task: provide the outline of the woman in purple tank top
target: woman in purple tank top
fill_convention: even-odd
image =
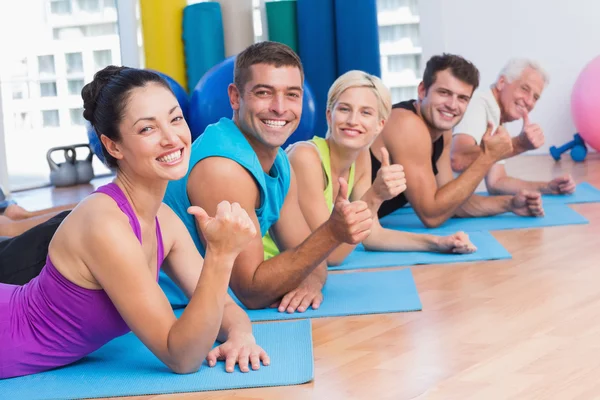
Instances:
[[[255,342],[248,316],[227,294],[231,271],[236,257],[257,233],[252,221],[238,204],[225,202],[219,204],[212,217],[199,207],[190,207],[207,247],[205,260],[201,257],[181,220],[162,201],[168,182],[182,178],[188,170],[191,135],[175,97],[164,80],[150,71],[111,66],[99,71],[83,90],[84,116],[93,126],[99,137],[107,165],[117,170],[114,182],[100,188],[80,203],[62,223],[50,243],[47,262],[40,275],[24,286],[0,285],[0,379],[35,373],[72,363],[94,351],[109,341],[132,330],[152,352],[177,374],[197,371],[205,359],[213,367],[218,359],[226,359],[226,371],[232,371],[237,362],[243,372],[269,364],[268,356]],[[191,300],[178,320],[156,280],[161,266]],[[224,343],[211,350],[216,339]]]

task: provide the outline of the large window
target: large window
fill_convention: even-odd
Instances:
[[[71,123],[72,125],[81,126],[85,125],[85,120],[83,117],[83,108],[79,108],[75,109],[71,109],[69,110]]]
[[[394,102],[415,98],[417,94],[417,86],[422,74],[421,46],[418,9],[418,0],[377,0],[379,32],[382,74],[382,80],[391,90],[392,98]]]
[[[56,75],[55,61],[53,55],[44,55],[42,56],[38,56],[38,69],[40,76]]]
[[[72,11],[71,6],[71,0],[51,0],[50,5],[51,13],[55,15],[67,15],[71,14]]]
[[[57,110],[43,110],[42,113],[42,123],[43,127],[59,127],[60,125],[59,111]]]
[[[68,94],[71,95],[80,95],[82,89],[84,85],[84,80],[82,79],[71,79],[67,81],[68,90]]]
[[[121,65],[120,43],[117,26],[118,18],[114,0],[38,0],[26,2],[28,6],[21,6],[29,12],[14,12],[9,15],[16,28],[14,37],[24,38],[19,46],[8,46],[0,57],[0,80],[3,133],[0,137],[4,142],[9,181],[0,184],[12,191],[25,189],[49,184],[49,169],[45,154],[50,148],[88,142],[82,107],[81,91],[84,85],[92,79],[95,72],[109,64]],[[0,1],[0,14],[13,11],[15,4],[21,5],[22,1]],[[93,165],[96,176],[111,172],[94,157]]]
[[[40,82],[40,96],[43,97],[53,97],[57,96],[57,89],[56,82],[54,81],[52,82]]]
[[[94,67],[96,71],[101,69],[108,65],[112,65],[112,54],[111,50],[98,50],[93,52],[94,63]]]
[[[66,70],[67,74],[80,74],[84,72],[83,65],[83,57],[81,51],[76,53],[69,53],[65,54],[66,62]]]

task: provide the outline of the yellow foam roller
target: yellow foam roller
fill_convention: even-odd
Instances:
[[[187,84],[182,36],[182,24],[183,10],[187,4],[187,0],[140,0],[140,9],[145,60],[145,67],[159,71],[171,77],[187,89]]]

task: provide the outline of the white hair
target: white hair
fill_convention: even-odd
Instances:
[[[533,60],[524,58],[513,58],[507,62],[500,72],[497,80],[504,76],[508,83],[510,83],[517,79],[521,77],[526,68],[530,68],[539,73],[544,81],[545,85],[548,85],[549,81],[549,76],[547,72],[543,69],[539,63]]]

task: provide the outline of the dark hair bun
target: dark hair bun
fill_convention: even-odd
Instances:
[[[115,76],[119,75],[122,70],[126,69],[126,67],[109,66],[95,73],[93,81],[84,86],[81,92],[81,95],[83,99],[83,105],[84,109],[83,113],[83,117],[93,125],[95,124],[94,115],[96,109],[98,97],[99,97],[103,89],[113,78]]]

